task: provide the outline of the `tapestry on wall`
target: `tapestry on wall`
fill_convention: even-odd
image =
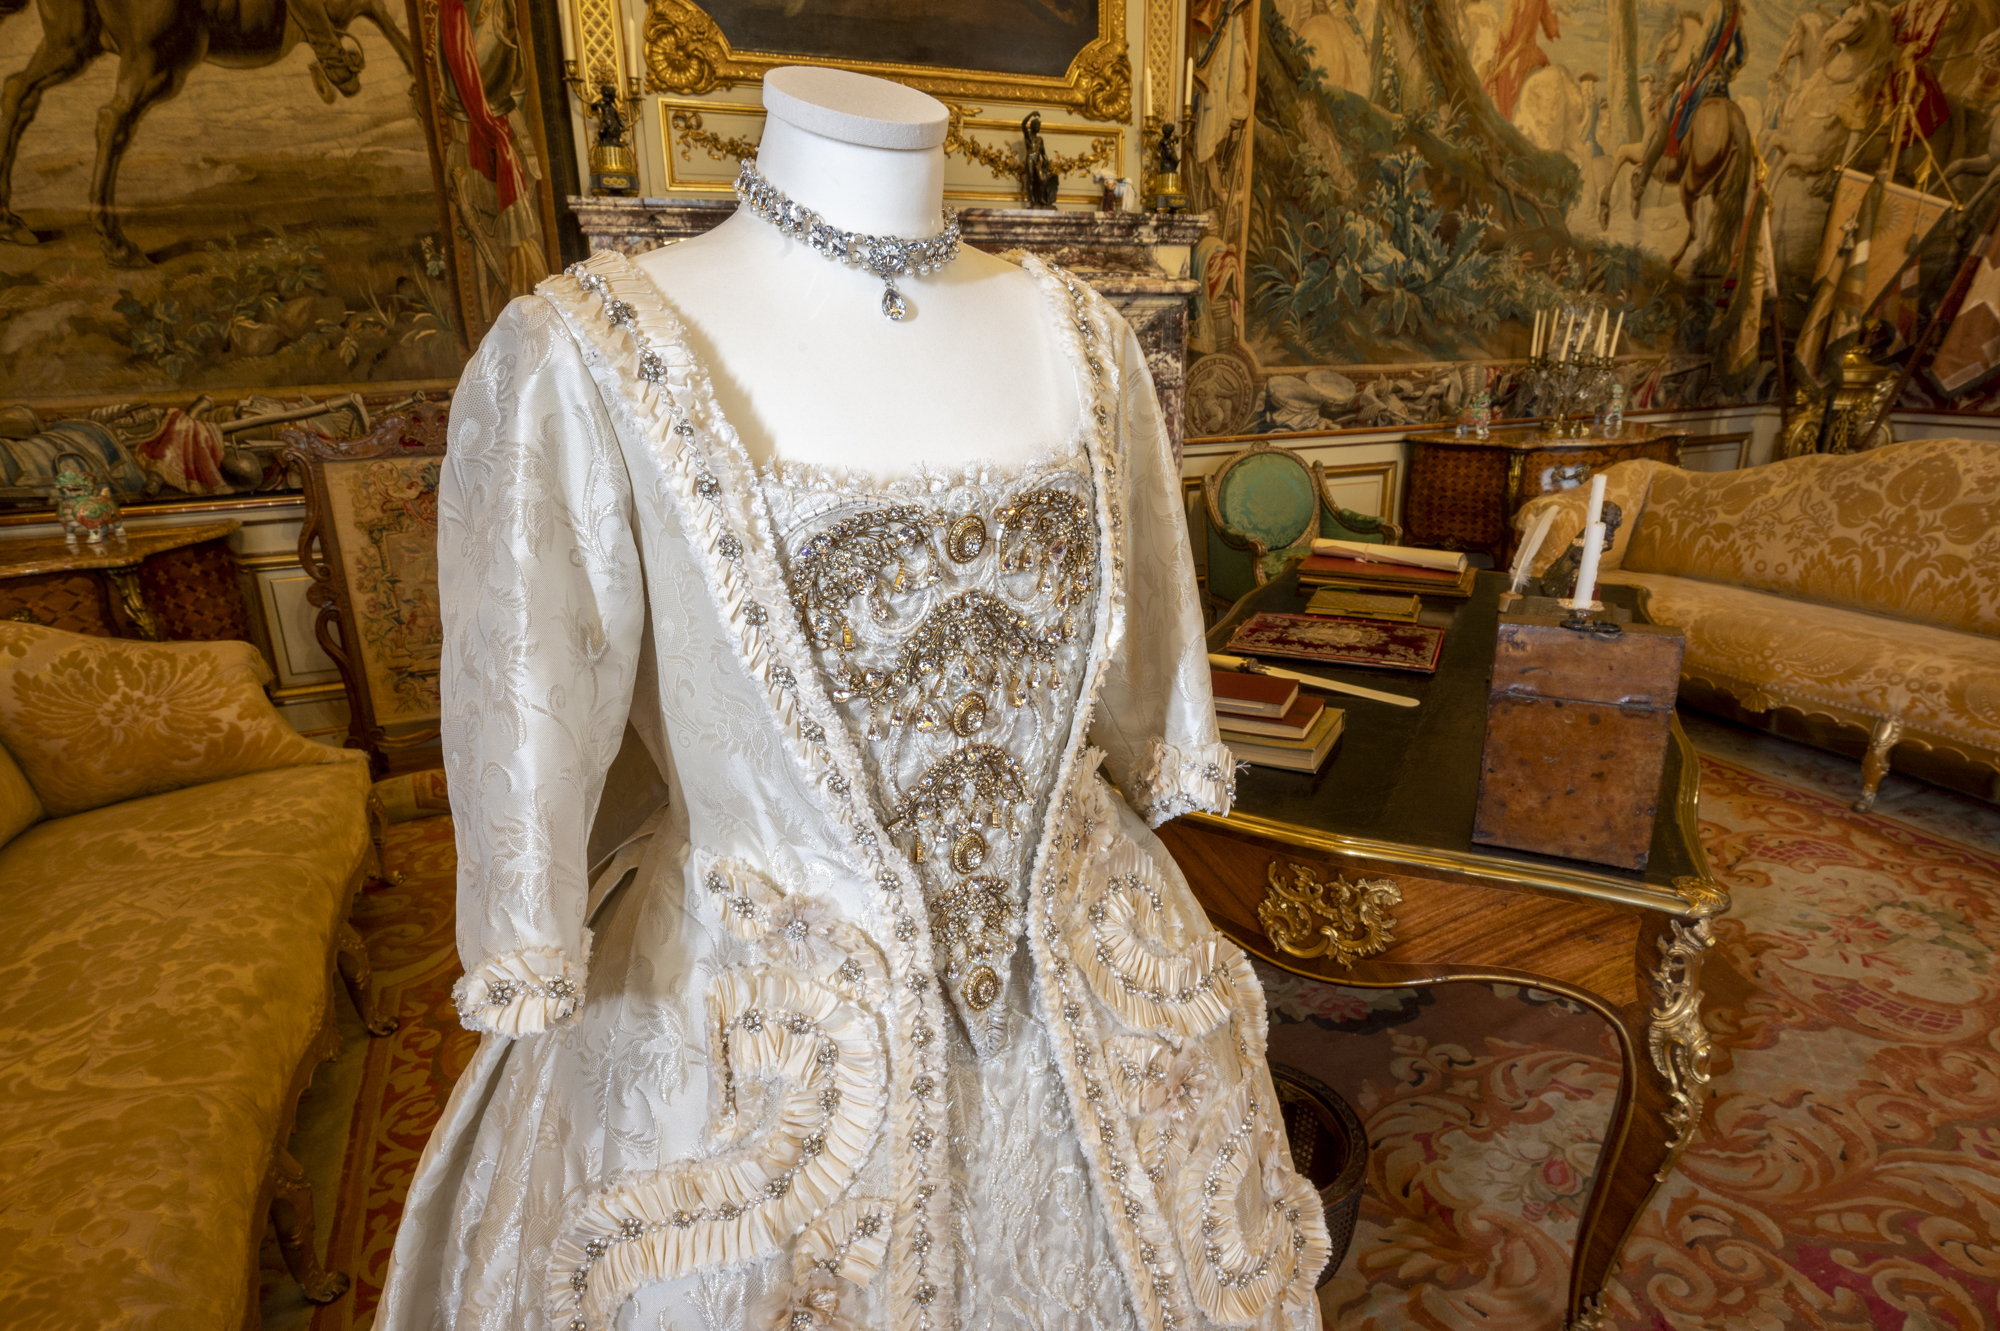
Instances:
[[[280,424],[358,435],[381,410],[420,392],[447,394],[471,347],[510,297],[528,291],[556,265],[554,196],[532,42],[515,0],[311,0],[131,8],[128,0],[0,0],[0,376],[0,506],[46,506],[58,465],[82,467],[127,501],[293,488],[277,461]],[[125,33],[116,52],[98,34]]]
[[[1468,363],[1489,363],[1503,405],[1538,310],[1583,303],[1626,314],[1620,369],[1632,408],[1769,400],[1778,390],[1778,324],[1788,357],[1807,334],[1807,374],[1863,321],[1837,297],[1843,271],[1856,291],[1888,295],[1905,247],[1849,245],[1881,215],[1933,217],[1980,194],[2000,160],[1986,138],[2000,89],[2000,0],[1835,0],[1711,0],[1703,10],[1666,0],[1194,0],[1189,19],[1198,95],[1187,176],[1195,205],[1214,219],[1194,258],[1201,286],[1190,324],[1189,434],[1218,435],[1453,420],[1467,395]],[[1829,220],[1830,203],[1855,174],[1882,184],[1864,210]],[[1908,125],[1897,159],[1883,171],[1892,123]]]

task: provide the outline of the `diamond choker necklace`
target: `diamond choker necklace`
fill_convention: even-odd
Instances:
[[[882,313],[893,322],[905,319],[909,306],[894,284],[894,279],[905,274],[925,275],[939,270],[957,258],[960,240],[959,224],[953,209],[943,210],[944,230],[937,236],[915,240],[845,231],[831,226],[815,212],[789,199],[756,171],[754,159],[744,159],[734,189],[743,207],[785,234],[799,238],[807,247],[828,259],[860,266],[885,282],[880,305]]]

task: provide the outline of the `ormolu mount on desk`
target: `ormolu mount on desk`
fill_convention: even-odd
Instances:
[[[1644,624],[1612,624],[1606,615],[1581,613],[1572,625],[1555,618],[1503,613],[1500,620],[1490,690],[1479,799],[1472,838],[1476,842],[1640,870],[1647,864],[1685,641],[1675,630]]]

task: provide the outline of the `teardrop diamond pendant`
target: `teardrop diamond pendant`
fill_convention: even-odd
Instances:
[[[892,321],[902,321],[908,312],[907,302],[892,285],[886,285],[881,301],[881,312]]]

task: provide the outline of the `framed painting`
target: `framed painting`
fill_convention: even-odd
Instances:
[[[1068,106],[1092,121],[1125,121],[1131,114],[1132,70],[1127,48],[1125,0],[699,0],[650,0],[641,43],[649,87],[656,92],[695,95],[760,79],[765,69],[788,64],[819,64],[881,76],[942,96]],[[609,0],[579,0],[579,30],[592,31],[594,7],[609,7]]]

